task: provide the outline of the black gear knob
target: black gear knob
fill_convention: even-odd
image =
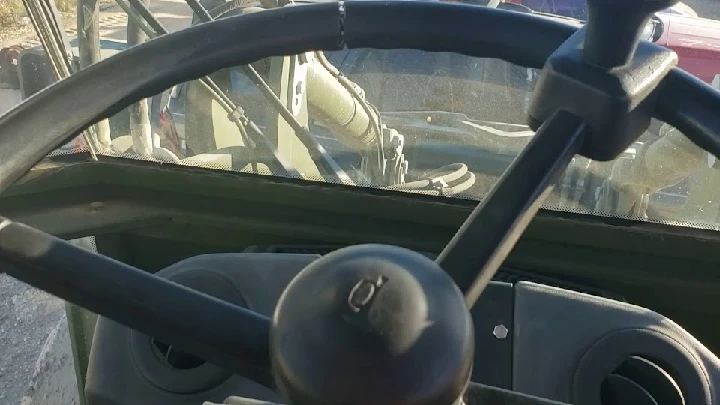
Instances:
[[[276,384],[291,405],[452,405],[462,394],[470,378],[474,347],[474,334],[470,315],[461,293],[450,277],[431,260],[421,254],[397,247],[381,245],[359,245],[338,250],[311,263],[291,282],[283,294],[274,313],[271,334],[271,356]]]
[[[594,65],[609,69],[627,64],[634,54],[641,32],[653,14],[676,4],[679,0],[587,0],[588,8],[588,14],[587,31],[584,44],[584,60]]]

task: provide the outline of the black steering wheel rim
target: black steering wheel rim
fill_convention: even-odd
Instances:
[[[576,30],[575,26],[555,20],[490,8],[432,2],[365,1],[348,3],[338,2],[285,7],[218,20],[161,37],[130,49],[90,67],[38,94],[0,118],[0,191],[8,187],[49,153],[97,121],[109,117],[135,102],[154,95],[174,85],[202,77],[224,68],[248,64],[267,57],[296,54],[319,49],[332,50],[351,48],[413,49],[440,52],[453,52],[475,57],[496,58],[527,67],[540,68],[550,54]],[[161,331],[164,322],[179,322],[180,318],[162,319],[162,312],[176,302],[202,303],[204,309],[218,308],[228,324],[249,319],[256,326],[249,341],[229,362],[250,353],[260,370],[268,346],[255,344],[266,338],[265,330],[268,320],[222,302],[103,257],[79,249],[43,233],[5,220],[0,227],[0,261],[10,267],[9,273],[68,300],[75,301],[93,311],[121,318],[126,325],[166,340],[174,335],[171,330]],[[720,94],[700,81],[675,68],[657,91],[684,91],[685,97],[662,100],[655,115],[685,132],[699,133],[694,140],[713,153],[720,154],[720,139],[711,129],[720,127],[720,118],[712,112],[720,109]],[[142,284],[146,295],[162,290],[168,294],[160,306],[155,302],[137,303],[133,312],[124,315],[112,306],[130,298],[127,292],[118,291],[117,285]],[[103,283],[100,292],[65,284],[48,270],[62,266],[67,275]],[[213,360],[237,342],[214,343],[215,336],[209,333],[198,352]],[[131,316],[150,309],[154,317],[142,323]],[[691,114],[677,106],[689,100],[697,106]],[[217,319],[191,325],[201,331]],[[183,343],[203,338],[202,333],[191,333]],[[113,269],[117,278],[103,279],[108,273],[101,268]],[[33,267],[37,274],[23,273],[23,267]],[[270,384],[265,374],[256,377],[261,383]],[[528,32],[533,34],[532,45],[525,42]],[[192,326],[184,325],[181,331],[189,333]]]
[[[548,56],[578,28],[568,22],[492,8],[445,3],[390,1],[365,1],[361,2],[334,2],[285,7],[233,17],[195,26],[153,40],[109,58],[57,83],[0,117],[0,192],[9,186],[46,155],[97,121],[110,117],[135,102],[155,95],[177,84],[199,78],[224,68],[248,64],[267,57],[296,54],[313,50],[338,50],[343,48],[412,49],[439,52],[452,52],[480,58],[498,58],[524,67],[541,68]],[[712,129],[720,126],[720,117],[712,112],[720,109],[720,93],[677,67],[666,78],[658,91],[677,94],[680,89],[686,97],[660,97],[655,116],[687,134],[698,133],[692,140],[716,155],[720,155],[720,138],[712,137]],[[532,45],[526,43],[527,35],[532,35]],[[74,111],[69,120],[67,111]]]
[[[5,189],[50,152],[66,142],[97,121],[112,116],[133,103],[161,92],[177,84],[203,77],[224,68],[248,64],[267,57],[296,54],[314,50],[338,50],[344,48],[409,48],[428,51],[454,52],[477,57],[499,58],[522,66],[540,68],[548,56],[576,30],[574,26],[556,21],[491,8],[439,3],[377,2],[334,2],[286,7],[233,17],[191,27],[153,40],[125,51],[83,70],[39,93],[0,118],[0,190]],[[523,45],[524,34],[528,31],[543,33],[535,36],[532,48]]]
[[[111,116],[137,101],[157,94],[177,84],[199,78],[224,68],[247,64],[271,56],[298,54],[312,50],[338,50],[343,48],[412,49],[440,52],[453,52],[475,57],[501,59],[524,67],[541,68],[548,56],[578,28],[568,22],[492,8],[445,3],[390,1],[364,1],[360,2],[334,2],[286,7],[222,19],[169,34],[132,48],[81,71],[35,95],[0,118],[0,191],[4,190],[31,168],[35,163],[97,121]],[[655,116],[687,134],[696,133],[692,141],[716,155],[720,155],[720,138],[712,136],[713,128],[720,128],[720,116],[712,112],[720,109],[720,93],[696,78],[676,68],[666,78],[658,89],[661,93],[684,94],[680,97],[660,97]],[[532,44],[525,42],[529,34],[533,37]]]

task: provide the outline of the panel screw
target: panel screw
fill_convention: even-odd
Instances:
[[[501,325],[496,325],[493,330],[493,334],[496,338],[501,340],[506,338],[508,335],[509,331],[504,325],[500,324]]]

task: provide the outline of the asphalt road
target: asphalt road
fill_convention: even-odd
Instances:
[[[3,274],[0,277],[0,405],[78,405],[79,401],[70,340],[63,301],[53,296]],[[72,242],[79,246],[94,250],[94,242],[91,237]]]
[[[67,325],[62,301],[5,275],[0,275],[0,405],[73,405],[78,403]],[[189,12],[181,0],[153,0],[153,9],[172,30],[188,26]],[[705,18],[720,19],[720,0],[688,0],[687,4],[696,10],[700,16]],[[124,17],[118,12],[103,20],[104,36],[115,39],[124,39]],[[17,103],[17,94],[0,90],[0,113]]]
[[[77,405],[77,394],[67,326],[62,301],[3,274],[0,278],[0,355],[0,404],[17,405],[45,404],[50,405]]]
[[[720,0],[684,0],[683,2],[692,8],[697,12],[699,16],[703,18],[716,19],[720,19]]]

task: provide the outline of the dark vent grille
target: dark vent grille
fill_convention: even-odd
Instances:
[[[177,349],[175,349],[170,345],[164,343],[151,338],[151,342],[155,350],[157,355],[161,358],[171,367],[178,370],[188,370],[197,368],[207,363],[201,359]]]
[[[544,276],[540,276],[526,272],[506,268],[502,268],[494,277],[495,280],[513,284],[523,281],[527,281],[565,289],[620,301],[626,301],[623,297],[613,293],[599,289]],[[244,252],[253,253],[275,253],[298,254],[312,254],[325,255],[344,246],[338,245],[255,245],[247,248]],[[425,252],[419,252],[432,259],[436,259],[437,254]]]

